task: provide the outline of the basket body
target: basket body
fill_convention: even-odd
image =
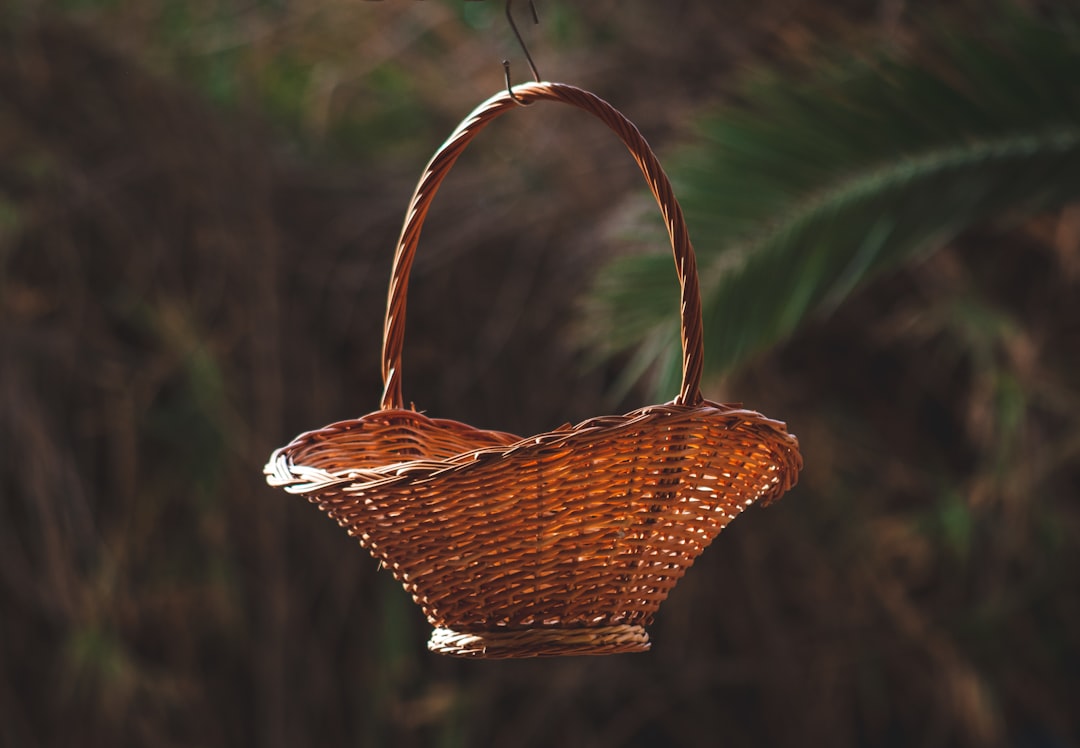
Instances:
[[[800,463],[797,443],[780,424],[754,412],[707,402],[694,406],[656,405],[624,415],[598,418],[524,440],[405,410],[380,411],[303,435],[273,455],[269,468],[272,483],[310,498],[354,536],[399,579],[437,629],[430,646],[438,652],[489,657],[639,651],[649,647],[645,628],[676,582],[721,529],[751,503],[771,501],[788,489]]]
[[[309,498],[350,533],[403,584],[435,628],[428,647],[438,653],[475,657],[519,657],[644,651],[650,646],[646,628],[676,582],[717,534],[749,504],[774,501],[794,484],[802,464],[797,441],[784,426],[753,411],[703,400],[700,390],[702,359],[701,308],[695,259],[681,210],[660,165],[637,129],[610,105],[589,93],[565,84],[534,83],[494,96],[469,115],[430,161],[413,195],[394,259],[384,330],[382,407],[376,412],[301,435],[272,455],[265,471],[270,484]],[[429,417],[402,406],[401,358],[408,279],[422,224],[439,185],[472,137],[496,116],[537,100],[566,102],[598,117],[629,147],[667,222],[680,288],[680,329],[683,352],[682,385],[676,400],[618,416],[604,416],[527,438]]]

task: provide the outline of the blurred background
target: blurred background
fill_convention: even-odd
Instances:
[[[497,0],[7,0],[0,11],[0,745],[11,746],[714,746],[1080,746],[1080,13],[1074,3],[1027,0],[741,0],[686,2],[537,0],[538,27],[519,2],[517,18],[543,77],[590,88],[638,123],[675,180],[701,262],[710,399],[740,402],[790,424],[807,460],[800,484],[777,505],[745,514],[699,559],[659,612],[648,655],[468,663],[429,654],[421,611],[352,539],[304,501],[266,487],[261,470],[270,452],[300,432],[377,408],[379,347],[390,259],[408,198],[426,160],[464,114],[503,85],[501,59],[510,58],[515,82],[530,76]],[[412,279],[404,396],[432,415],[523,434],[671,398],[677,289],[659,217],[628,154],[600,124],[569,108],[540,104],[499,119],[463,156],[429,216]]]

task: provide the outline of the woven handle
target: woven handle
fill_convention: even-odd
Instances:
[[[513,93],[524,103],[545,100],[559,101],[579,108],[596,116],[612,130],[628,148],[642,171],[665,219],[672,247],[681,290],[682,384],[675,404],[698,404],[702,399],[700,388],[703,353],[700,298],[695,256],[691,245],[682,211],[674,195],[669,181],[652,150],[636,127],[611,105],[589,92],[561,83],[540,82],[517,85]],[[504,90],[483,103],[466,118],[439,149],[428,164],[412,197],[394,258],[384,330],[382,365],[384,391],[381,405],[383,409],[402,408],[401,367],[408,282],[423,223],[439,186],[468,143],[488,124],[498,116],[520,106]]]

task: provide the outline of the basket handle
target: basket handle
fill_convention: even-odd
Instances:
[[[700,295],[695,255],[689,239],[683,213],[668,179],[655,155],[635,125],[608,103],[591,93],[567,84],[538,82],[522,84],[493,96],[474,110],[439,148],[425,169],[411,200],[393,261],[384,330],[382,372],[384,387],[381,405],[383,410],[403,408],[401,366],[408,282],[423,223],[439,186],[467,145],[484,127],[501,114],[538,100],[558,101],[575,106],[599,118],[613,131],[627,147],[640,167],[665,219],[673,251],[680,287],[682,366],[682,385],[674,403],[693,405],[701,402],[700,382],[702,373],[703,351]]]

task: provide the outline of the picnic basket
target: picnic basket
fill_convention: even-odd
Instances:
[[[613,107],[591,93],[564,83],[526,83],[487,99],[463,121],[428,163],[408,208],[392,269],[384,331],[382,374],[385,387],[379,411],[302,434],[272,454],[265,470],[269,484],[308,498],[350,533],[404,585],[435,629],[428,644],[431,651],[463,657],[520,657],[643,651],[651,647],[646,629],[671,589],[718,532],[749,505],[773,501],[794,485],[802,463],[797,441],[782,423],[747,409],[704,400],[700,391],[703,347],[697,270],[683,215],[661,166],[637,128]],[[620,415],[605,415],[526,438],[428,416],[404,405],[401,364],[408,279],[421,229],[436,190],[468,143],[491,121],[510,110],[541,100],[564,102],[598,117],[623,141],[640,167],[667,223],[681,290],[682,386],[675,400]]]

